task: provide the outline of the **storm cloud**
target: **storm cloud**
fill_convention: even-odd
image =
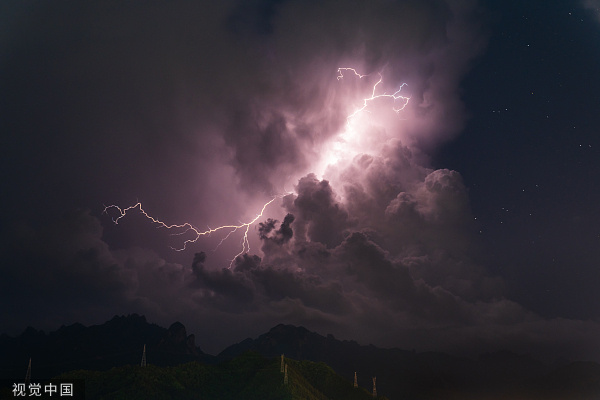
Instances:
[[[461,351],[508,347],[549,346],[566,338],[571,327],[577,331],[581,342],[567,349],[579,353],[600,329],[593,321],[546,320],[509,299],[503,279],[491,274],[481,262],[477,228],[461,173],[432,167],[429,158],[437,147],[459,134],[467,116],[460,95],[460,80],[485,46],[482,12],[476,1],[271,1],[246,2],[158,2],[140,5],[123,3],[14,5],[13,20],[3,32],[1,69],[3,97],[2,180],[16,195],[2,200],[2,302],[22,305],[6,315],[6,330],[14,331],[28,324],[47,329],[68,322],[98,323],[117,313],[137,312],[167,326],[178,318],[195,334],[201,347],[211,352],[280,323],[293,323],[341,337],[384,346]],[[200,230],[225,224],[231,228],[205,236],[176,253],[192,232],[162,229],[139,213],[113,223],[115,214],[102,214],[103,204],[131,205],[140,200],[150,214],[170,225],[189,222]],[[394,93],[403,84],[402,93],[411,98],[402,112],[394,112],[394,101],[384,97],[349,119],[372,93]],[[230,227],[256,217],[266,201],[277,198],[247,232],[250,251],[239,254],[244,230]],[[363,77],[348,73],[339,80],[338,68],[355,68]],[[539,339],[548,328],[552,334]]]

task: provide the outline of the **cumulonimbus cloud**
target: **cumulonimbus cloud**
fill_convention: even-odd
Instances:
[[[202,3],[170,2],[139,10],[126,4],[116,11],[105,5],[76,6],[70,15],[60,5],[47,6],[46,15],[32,10],[31,25],[13,31],[3,75],[19,90],[7,97],[10,125],[32,144],[22,147],[8,143],[11,163],[25,155],[23,197],[9,203],[24,216],[28,206],[55,192],[39,213],[46,215],[78,199],[94,204],[138,197],[160,218],[211,226],[254,216],[267,197],[284,194],[249,233],[258,246],[229,264],[212,252],[222,238],[210,237],[170,261],[170,250],[148,250],[157,244],[140,242],[140,226],[120,237],[87,211],[61,218],[55,215],[4,234],[2,294],[4,302],[23,305],[6,318],[14,329],[20,325],[79,321],[96,323],[117,313],[138,312],[167,325],[178,318],[197,334],[199,344],[213,351],[284,321],[380,345],[426,349],[482,343],[482,347],[536,342],[546,326],[557,334],[547,341],[564,341],[573,326],[584,344],[599,330],[595,322],[547,321],[508,299],[501,279],[490,275],[476,260],[477,242],[467,191],[459,172],[429,166],[428,152],[461,132],[466,116],[459,91],[461,78],[485,45],[480,8],[475,1],[394,1],[312,2],[307,1]],[[393,100],[385,97],[350,119],[381,77],[376,93],[394,93],[401,86],[409,102],[399,114],[393,110]],[[364,78],[349,73],[339,80],[338,67],[356,68]],[[228,254],[238,243],[224,242],[218,250]],[[33,298],[44,299],[45,308],[39,310]],[[60,18],[65,32],[51,29]],[[36,43],[44,51],[32,52],[28,43]],[[20,187],[16,174],[10,186]],[[443,331],[443,345],[435,339]]]

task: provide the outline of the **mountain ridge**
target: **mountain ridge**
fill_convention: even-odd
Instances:
[[[278,357],[282,354],[293,359],[324,363],[345,379],[352,380],[356,371],[360,387],[370,387],[372,377],[377,377],[378,391],[393,399],[398,398],[431,399],[441,396],[453,398],[451,394],[457,394],[458,398],[474,398],[491,393],[510,394],[514,392],[545,393],[548,399],[563,389],[583,396],[590,393],[600,399],[600,363],[564,363],[555,369],[529,356],[505,351],[483,354],[474,359],[437,352],[416,352],[397,348],[382,349],[372,345],[363,345],[351,340],[339,340],[330,334],[325,336],[302,327],[280,324],[254,339],[248,338],[226,348],[216,356],[205,354],[195,342],[195,335],[188,334],[182,322],[175,322],[168,329],[147,322],[144,316],[133,314],[126,316],[116,316],[103,324],[86,327],[78,323],[62,327],[47,334],[29,327],[19,336],[0,335],[0,372],[3,378],[24,378],[28,362],[32,358],[32,377],[51,377],[70,370],[84,369],[101,371],[124,365],[139,365],[145,343],[148,365],[174,366],[193,361],[209,365],[213,365],[234,359],[248,352],[254,352],[268,358]]]
[[[79,323],[63,326],[47,334],[43,331],[28,326],[19,336],[12,337],[5,334],[0,335],[0,373],[3,378],[24,376],[29,359],[32,358],[32,368],[40,377],[48,378],[71,369],[85,369],[104,370],[119,365],[140,363],[144,346],[148,354],[149,362],[162,366],[175,365],[190,361],[213,362],[213,356],[207,354],[195,345],[195,336],[187,334],[185,327],[182,323],[176,322],[166,328],[147,322],[145,317],[137,314],[130,314],[126,316],[116,315],[105,323],[86,327]]]

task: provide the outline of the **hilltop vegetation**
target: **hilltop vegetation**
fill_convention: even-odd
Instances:
[[[530,356],[504,351],[483,354],[476,358],[459,357],[437,352],[418,352],[399,349],[382,349],[315,333],[301,327],[280,324],[255,339],[248,338],[227,348],[215,356],[204,353],[195,343],[195,335],[187,333],[184,325],[176,321],[167,329],[147,322],[142,315],[117,316],[103,324],[86,327],[80,324],[66,326],[48,334],[29,328],[16,338],[0,334],[0,375],[4,383],[0,388],[0,398],[13,398],[11,382],[23,382],[31,358],[31,381],[39,383],[68,371],[64,376],[69,379],[85,379],[89,394],[86,399],[150,398],[181,399],[330,399],[357,400],[371,398],[371,377],[376,376],[378,393],[393,399],[432,400],[481,400],[536,399],[553,400],[600,400],[600,364],[593,362],[566,362],[551,366]],[[289,357],[289,383],[284,387],[278,359],[282,353]],[[149,366],[145,368],[138,367],[143,347],[147,350]],[[354,389],[351,381],[356,370],[358,383],[368,391]]]
[[[130,400],[143,399],[171,400],[180,399],[227,400],[293,400],[297,399],[310,400],[328,400],[332,399],[357,400],[366,400],[374,398],[365,389],[353,387],[352,383],[338,375],[324,363],[286,359],[288,366],[288,383],[284,384],[284,375],[280,370],[280,359],[267,359],[256,353],[248,352],[230,361],[216,365],[208,365],[192,362],[173,367],[161,367],[150,365],[144,367],[127,365],[106,371],[96,371],[80,370],[63,374],[59,378],[68,380],[85,379],[86,399],[126,399]]]

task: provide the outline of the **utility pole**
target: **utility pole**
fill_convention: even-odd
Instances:
[[[147,364],[146,359],[146,348],[144,343],[143,352],[141,363],[141,367],[146,367]]]
[[[284,373],[284,354],[281,354],[281,359],[280,372],[283,373]]]
[[[354,377],[354,385],[353,383],[354,388],[357,388],[358,387],[357,380],[357,372],[355,372]]]
[[[30,357],[28,367],[25,380],[25,384],[27,387],[31,379],[31,359]]]
[[[285,364],[285,369],[284,384],[287,385],[288,383],[288,366],[289,365]]]
[[[376,382],[376,377],[374,377],[372,378],[373,384],[373,396],[374,398],[377,397]]]

